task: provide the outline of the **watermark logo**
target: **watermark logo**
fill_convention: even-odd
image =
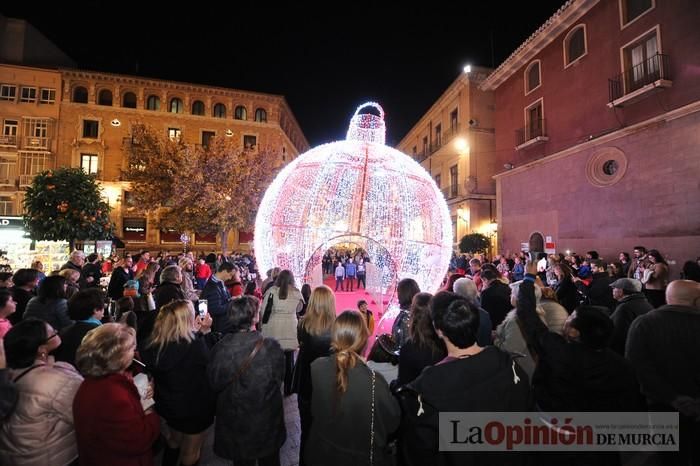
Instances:
[[[440,451],[537,451],[545,447],[550,451],[572,452],[577,451],[679,451],[679,418],[676,412],[561,412],[553,413],[519,412],[441,412],[439,416]]]

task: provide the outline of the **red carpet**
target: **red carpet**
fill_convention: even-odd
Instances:
[[[371,311],[378,307],[375,302],[372,301],[370,294],[363,289],[358,291],[355,287],[355,291],[351,292],[347,291],[343,292],[339,290],[335,292],[336,304],[336,311],[338,315],[345,310],[357,310],[357,302],[362,299],[368,302],[368,307]],[[335,290],[335,280],[334,276],[330,275],[324,278],[324,284],[328,286],[333,290]],[[347,281],[343,285],[347,287]]]

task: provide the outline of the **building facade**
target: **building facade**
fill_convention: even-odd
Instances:
[[[153,215],[147,218],[125,203],[129,195],[129,184],[121,179],[122,171],[126,169],[125,143],[128,143],[132,124],[145,123],[168,137],[182,139],[187,144],[206,145],[209,139],[216,136],[230,137],[243,149],[276,155],[278,165],[285,164],[307,149],[308,144],[285,99],[281,96],[192,84],[78,70],[61,70],[62,92],[60,107],[57,165],[80,167],[90,173],[96,173],[103,185],[111,206],[118,236],[127,244],[127,248],[174,249],[182,246],[180,239],[181,232],[166,228],[160,229],[155,227],[157,219]],[[220,239],[213,235],[194,233],[191,246],[197,249],[221,249]],[[229,250],[247,250],[252,237],[250,232],[239,231],[230,235]]]
[[[488,75],[491,70],[484,68],[473,68],[470,72],[461,74],[400,141],[397,148],[410,155],[430,173],[447,201],[452,221],[455,247],[463,235],[476,232],[483,233],[490,237],[495,248],[497,235],[494,221],[496,214],[496,191],[493,177],[496,172],[495,158],[494,109],[493,92],[480,90],[478,86]]]
[[[500,173],[496,175],[498,199],[499,240],[504,251],[518,251],[522,246],[559,252],[597,249],[606,259],[615,259],[619,251],[630,251],[636,244],[658,249],[676,267],[700,252],[700,97],[700,10],[693,0],[666,2],[655,0],[569,0],[480,85],[482,90],[495,93],[496,151]]]

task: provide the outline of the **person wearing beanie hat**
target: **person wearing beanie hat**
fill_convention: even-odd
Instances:
[[[133,279],[128,281],[124,284],[124,288],[123,297],[140,298],[139,288],[140,286],[138,281]]]
[[[612,289],[613,298],[619,303],[610,318],[613,320],[614,328],[611,343],[611,349],[624,357],[627,337],[630,326],[635,319],[641,315],[653,310],[653,307],[648,301],[646,297],[642,292],[642,284],[639,280],[630,278],[620,278],[609,285]]]

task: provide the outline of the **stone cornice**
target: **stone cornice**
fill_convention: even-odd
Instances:
[[[132,86],[136,87],[166,89],[168,90],[199,94],[223,96],[242,99],[249,98],[255,98],[279,105],[284,101],[284,97],[280,95],[270,94],[213,86],[208,86],[182,82],[115,74],[85,70],[69,69],[61,68],[60,71],[64,78],[68,78],[74,80],[82,80],[106,82],[110,82],[126,87]]]
[[[638,123],[601,136],[592,140],[581,143],[545,157],[529,162],[522,166],[518,166],[510,170],[494,175],[493,179],[505,178],[509,176],[521,173],[533,167],[551,162],[558,159],[567,157],[598,146],[603,146],[622,137],[635,133],[649,127],[665,123],[700,111],[700,101],[696,101],[692,103]]]
[[[488,78],[481,83],[480,89],[486,91],[494,90],[534,58],[548,45],[570,27],[601,0],[569,0],[561,7],[508,57]]]

